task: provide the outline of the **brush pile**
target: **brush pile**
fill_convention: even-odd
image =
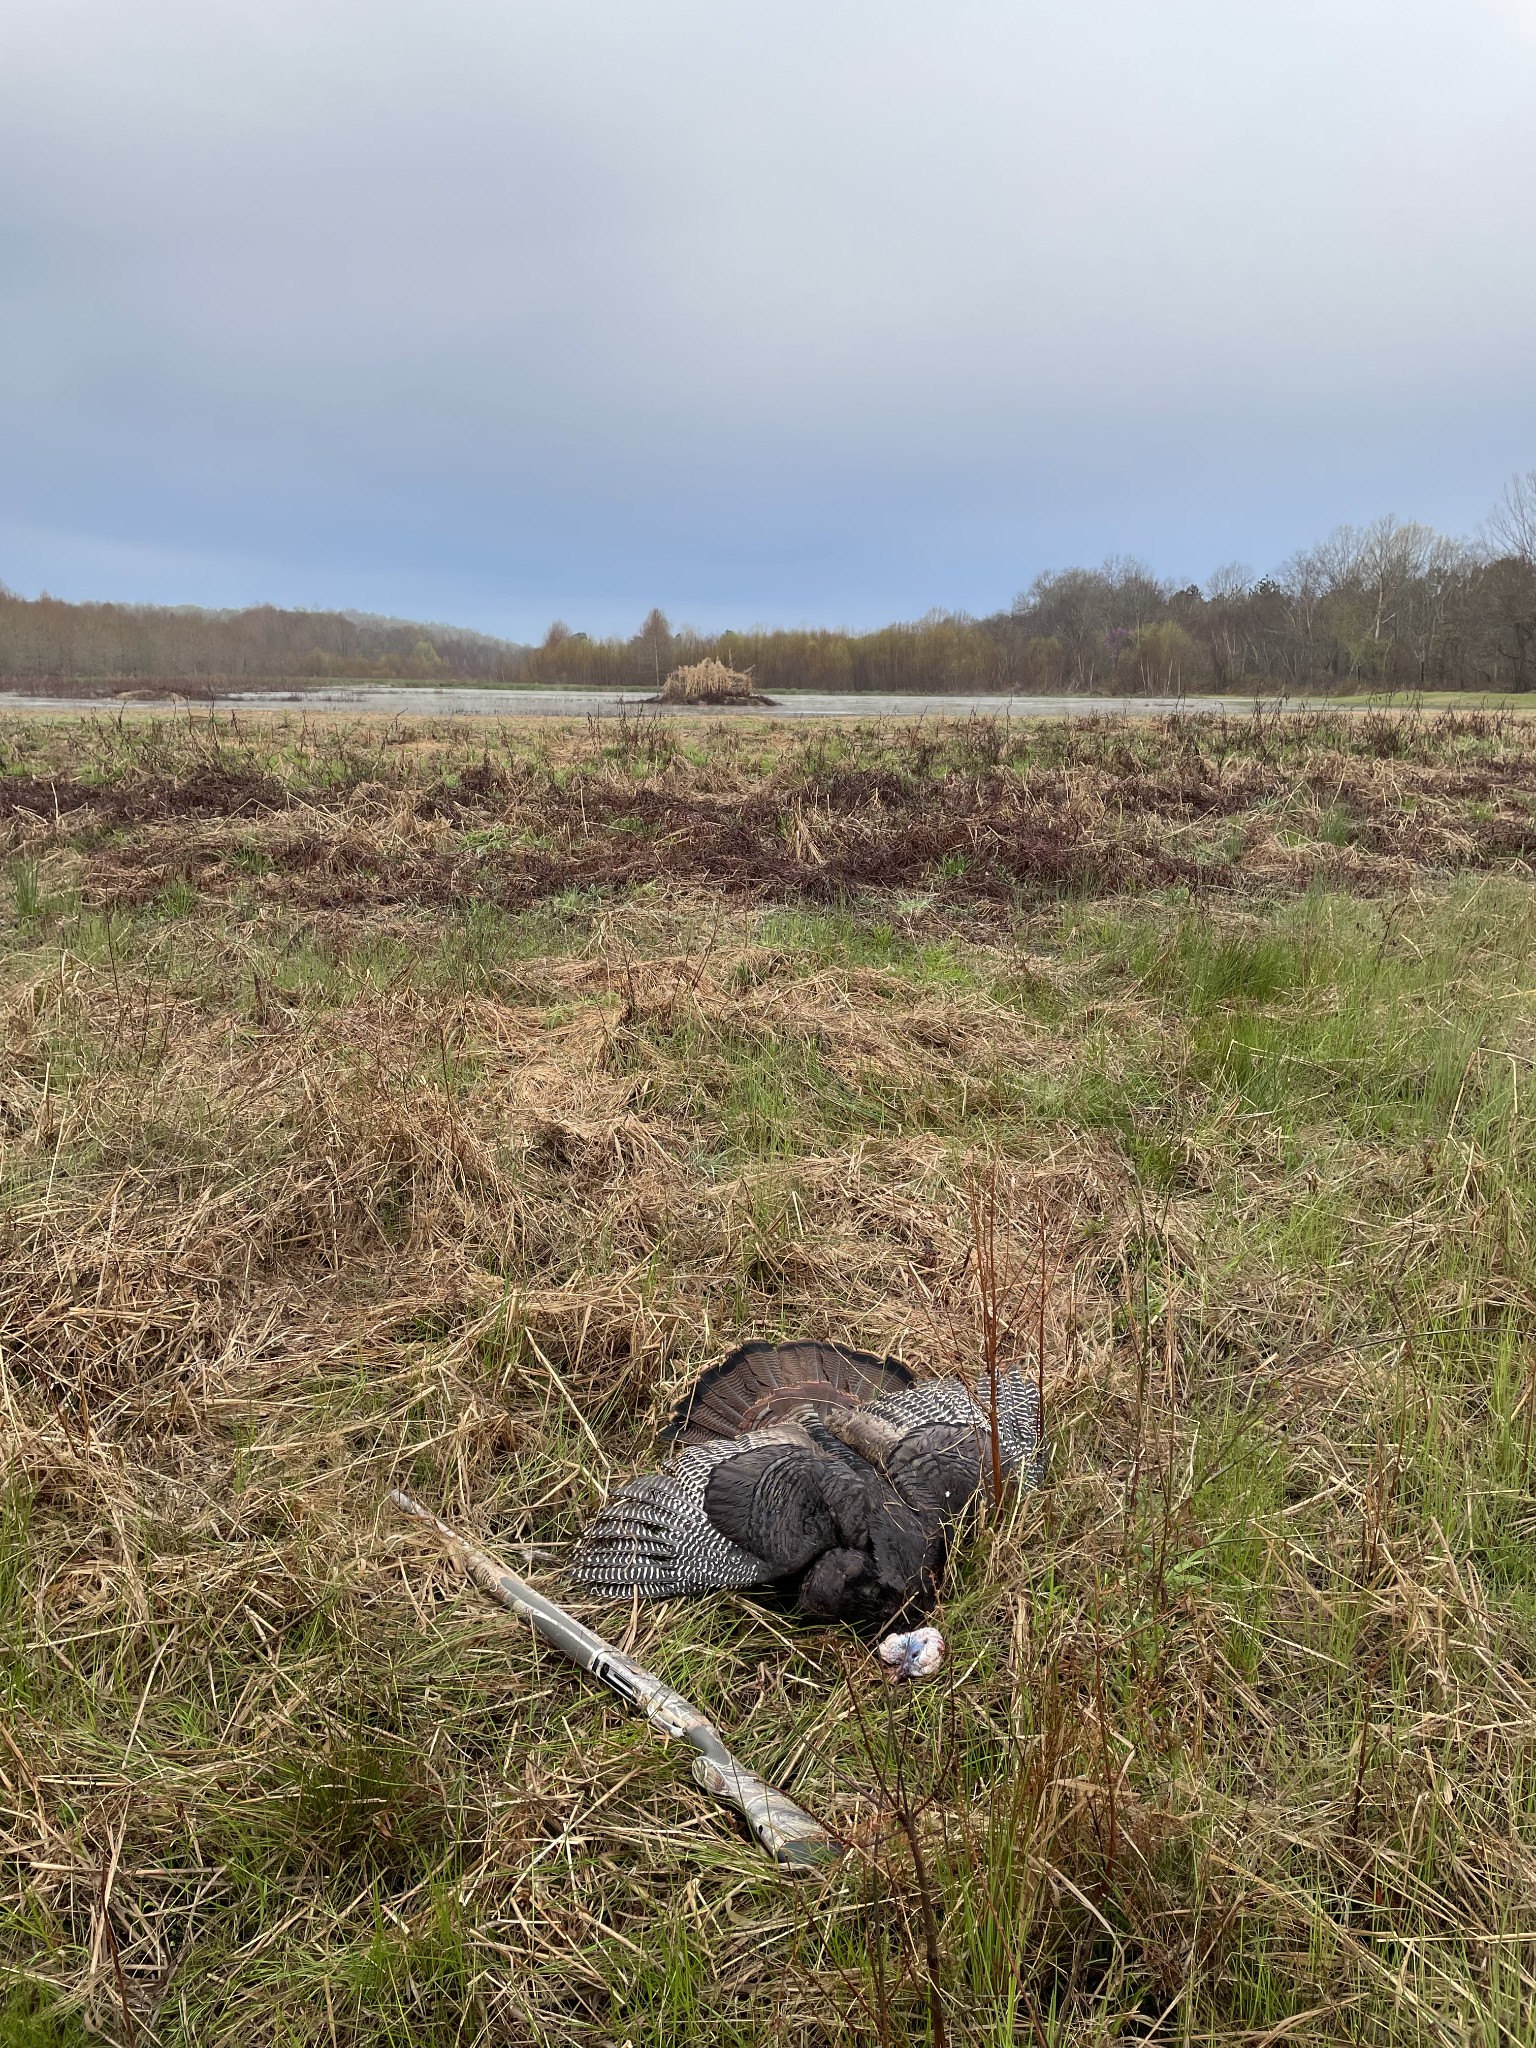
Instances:
[[[677,667],[666,678],[657,701],[666,704],[704,706],[765,705],[773,701],[754,692],[752,673],[733,669],[713,656],[696,663]]]

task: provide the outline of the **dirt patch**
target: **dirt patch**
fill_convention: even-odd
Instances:
[[[274,777],[261,771],[202,764],[183,777],[105,784],[70,778],[43,778],[31,774],[0,779],[0,818],[77,819],[86,812],[106,826],[174,819],[229,818],[290,807],[291,797]]]

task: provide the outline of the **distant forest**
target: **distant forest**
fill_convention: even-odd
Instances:
[[[1264,577],[1234,562],[1199,586],[1162,581],[1133,558],[1040,574],[1008,609],[983,618],[943,612],[869,632],[760,628],[702,636],[652,610],[632,639],[596,639],[556,621],[539,646],[522,646],[469,631],[350,613],[257,608],[229,611],[23,599],[0,586],[0,677],[13,681],[214,682],[368,677],[655,691],[672,668],[711,656],[753,675],[759,691],[1025,693],[1340,692],[1365,688],[1529,691],[1536,687],[1536,469],[1512,481],[1475,541],[1453,539],[1389,516],[1363,527],[1343,527]]]

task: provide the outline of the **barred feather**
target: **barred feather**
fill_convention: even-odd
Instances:
[[[864,1620],[930,1605],[947,1532],[990,1481],[991,1387],[985,1375],[973,1388],[956,1378],[915,1382],[900,1363],[820,1345],[743,1347],[679,1403],[672,1421],[685,1446],[662,1470],[637,1477],[613,1495],[577,1550],[574,1569],[594,1596],[657,1599],[800,1579],[799,1599],[806,1612]],[[1043,1462],[1038,1391],[1017,1369],[998,1374],[995,1403],[1003,1465],[1024,1487],[1040,1484]],[[742,1421],[780,1403],[797,1419],[735,1433]],[[701,1413],[723,1434],[696,1441]],[[836,1370],[852,1385],[806,1376]]]
[[[775,1345],[754,1339],[706,1370],[675,1404],[660,1433],[664,1439],[690,1444],[732,1437],[812,1409],[823,1412],[834,1406],[856,1406],[914,1383],[911,1370],[895,1357],[882,1358],[832,1342],[805,1340]]]
[[[917,1424],[944,1423],[976,1427],[990,1443],[990,1382],[984,1374],[972,1389],[956,1378],[921,1381],[869,1405],[872,1414],[895,1421]],[[997,1404],[1000,1447],[1005,1470],[1028,1489],[1040,1485],[1043,1475],[1039,1392],[1016,1368],[997,1373]]]
[[[1026,1490],[1040,1487],[1044,1478],[1044,1443],[1039,1386],[1015,1368],[997,1375],[997,1402],[999,1433],[1004,1464]],[[990,1384],[986,1374],[977,1381],[976,1402],[990,1430]]]
[[[723,1536],[706,1514],[705,1496],[714,1468],[743,1451],[767,1445],[808,1446],[810,1441],[802,1430],[781,1427],[742,1438],[690,1446],[659,1471],[638,1476],[608,1500],[585,1535],[574,1559],[574,1569],[587,1590],[599,1598],[638,1595],[646,1599],[663,1599],[714,1590],[732,1590],[765,1583],[774,1575],[771,1565]]]

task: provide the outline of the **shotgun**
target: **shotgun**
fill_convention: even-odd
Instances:
[[[696,1784],[740,1813],[763,1849],[785,1870],[800,1875],[841,1858],[845,1848],[817,1821],[734,1759],[713,1726],[694,1706],[581,1623],[557,1603],[500,1566],[489,1554],[472,1545],[403,1490],[395,1487],[389,1495],[395,1506],[432,1527],[458,1554],[469,1577],[488,1595],[528,1622],[539,1636],[606,1686],[665,1737],[686,1741],[698,1752],[691,1768]]]

